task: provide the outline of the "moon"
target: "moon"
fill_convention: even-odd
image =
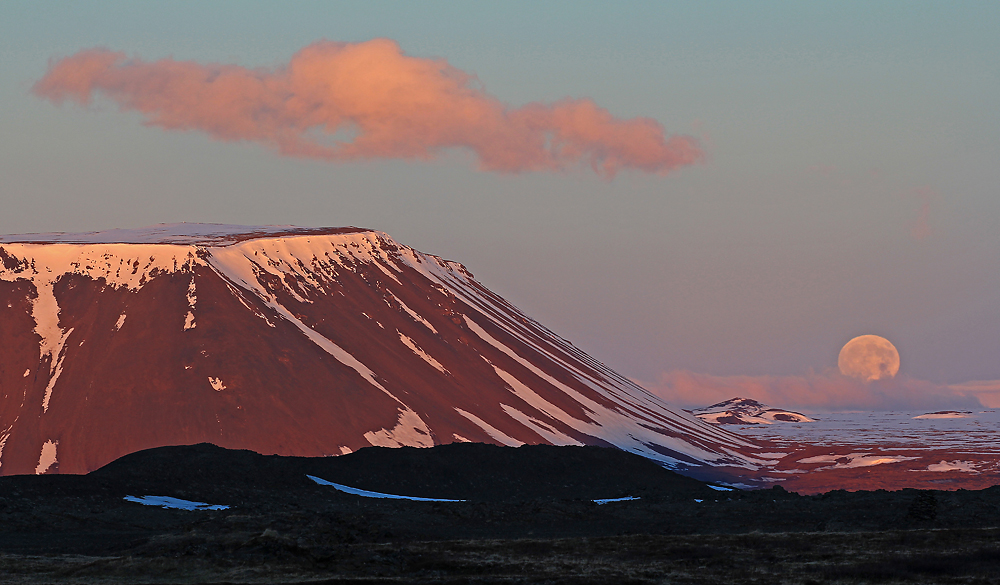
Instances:
[[[898,352],[891,342],[884,338],[876,335],[863,335],[850,340],[841,350],[838,359],[838,366],[841,374],[866,381],[872,381],[891,378],[897,374],[900,364],[900,360]]]

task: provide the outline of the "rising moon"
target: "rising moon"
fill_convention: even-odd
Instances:
[[[841,350],[838,359],[838,366],[841,374],[863,380],[870,381],[891,378],[895,376],[899,370],[900,360],[898,352],[891,342],[882,337],[874,335],[863,335],[850,340]]]

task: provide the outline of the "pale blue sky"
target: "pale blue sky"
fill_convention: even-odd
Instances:
[[[0,232],[93,230],[179,221],[365,226],[386,231],[405,244],[463,262],[488,286],[625,375],[647,380],[676,368],[716,374],[792,374],[834,367],[839,346],[855,335],[875,332],[899,347],[905,374],[941,383],[1000,377],[1000,6],[995,2],[648,2],[364,3],[144,2],[48,3],[4,1],[0,14]],[[356,41],[392,37],[410,55],[442,58],[477,77],[489,92],[512,105],[587,96],[620,117],[652,116],[669,130],[701,136],[709,161],[664,177],[625,172],[609,183],[587,171],[501,175],[477,172],[468,153],[454,152],[434,162],[327,163],[278,157],[261,145],[214,142],[203,135],[143,127],[138,117],[99,99],[91,108],[47,103],[28,93],[51,59],[99,45],[149,59],[167,57],[253,66],[279,66],[301,47],[320,39]],[[920,240],[911,233],[926,201],[930,234]]]

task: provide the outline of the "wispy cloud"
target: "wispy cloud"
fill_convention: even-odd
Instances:
[[[951,385],[947,388],[960,395],[974,396],[985,406],[991,408],[1000,408],[1000,380],[984,380],[980,381],[971,381],[960,384]]]
[[[705,406],[735,397],[747,397],[780,408],[826,411],[843,410],[904,410],[1000,407],[1000,381],[982,382],[971,385],[959,385],[947,386],[900,376],[893,379],[867,383],[843,376],[834,371],[798,376],[716,376],[678,370],[662,374],[656,382],[645,384],[648,389],[668,402],[682,406],[695,407]]]
[[[385,158],[430,159],[450,148],[468,149],[476,155],[481,169],[500,172],[557,171],[584,164],[608,179],[624,169],[663,174],[704,159],[696,139],[680,135],[668,136],[661,124],[650,118],[618,119],[589,99],[566,99],[552,103],[531,103],[514,109],[486,92],[473,75],[453,67],[444,60],[407,56],[393,40],[376,39],[358,43],[321,41],[302,48],[287,65],[272,69],[254,69],[228,64],[207,64],[169,59],[148,62],[102,48],[87,49],[52,63],[47,73],[33,88],[34,94],[57,103],[72,101],[87,105],[98,93],[117,103],[122,110],[141,112],[145,124],[169,130],[197,130],[223,141],[254,141],[274,148],[283,155],[338,161]]]

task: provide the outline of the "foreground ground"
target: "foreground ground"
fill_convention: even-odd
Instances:
[[[346,457],[318,459],[268,457],[204,445],[156,449],[131,455],[87,476],[0,477],[0,581],[12,583],[386,582],[515,583],[843,583],[888,582],[990,583],[1000,577],[1000,487],[977,491],[832,492],[806,497],[781,490],[721,491],[660,468],[644,459],[611,449],[539,447],[513,449],[479,445],[453,445],[428,449],[367,449]],[[363,498],[313,483],[306,474],[364,489],[426,497],[467,499],[463,502],[420,502]],[[168,496],[231,506],[217,511],[168,510],[124,501],[126,494]],[[626,497],[641,499],[597,505],[592,499]]]
[[[613,537],[549,539],[498,539],[340,544],[323,550],[321,555],[279,533],[230,544],[256,551],[252,554],[223,554],[224,547],[196,532],[187,536],[187,550],[176,550],[171,554],[133,554],[118,556],[39,555],[0,555],[0,572],[5,583],[281,583],[304,582],[327,583],[692,583],[996,583],[1000,569],[999,531],[955,529],[848,533],[799,533],[667,536],[636,535]],[[250,535],[233,534],[234,541]]]

